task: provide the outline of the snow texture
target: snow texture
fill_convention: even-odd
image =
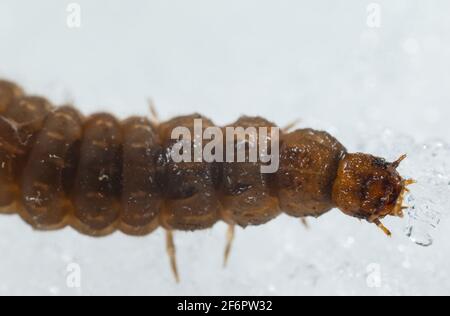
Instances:
[[[152,97],[163,120],[179,113],[201,112],[219,124],[229,123],[242,114],[265,116],[282,126],[297,118],[301,119],[300,125],[329,131],[352,151],[366,151],[393,160],[405,152],[409,156],[399,169],[405,176],[418,180],[406,202],[411,206],[405,219],[391,218],[384,221],[394,234],[392,240],[385,237],[375,226],[350,218],[335,210],[316,220],[310,220],[310,229],[305,229],[296,219],[282,216],[265,225],[238,230],[228,268],[221,268],[226,226],[222,223],[207,231],[175,234],[181,283],[176,285],[170,272],[162,229],[143,238],[129,237],[119,233],[99,239],[83,236],[69,228],[54,232],[35,232],[16,216],[0,216],[0,294],[92,295],[96,294],[245,295],[353,294],[357,295],[450,294],[449,210],[450,170],[450,134],[448,124],[450,113],[450,25],[448,1],[395,0],[377,1],[374,6],[368,1],[229,0],[225,1],[193,0],[162,0],[131,3],[117,0],[77,1],[81,8],[81,28],[70,28],[66,25],[68,1],[52,0],[35,1],[1,0],[0,5],[0,76],[21,83],[27,91],[48,96],[56,105],[72,101],[86,113],[103,110],[114,112],[120,117],[148,113],[146,99]],[[371,18],[374,11],[380,11],[379,28]],[[81,275],[80,284],[74,276]]]

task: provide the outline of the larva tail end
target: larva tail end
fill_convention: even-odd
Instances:
[[[380,220],[387,216],[392,216],[403,217],[403,202],[406,192],[408,192],[407,186],[415,182],[411,179],[406,180],[402,178],[396,169],[399,165],[407,156],[403,155],[398,159],[391,163],[385,161],[384,159],[370,155],[361,153],[345,154],[340,162],[336,179],[333,185],[333,201],[338,208],[346,214],[355,217],[366,220],[377,225],[381,229],[389,236],[391,235],[388,229],[381,224]]]

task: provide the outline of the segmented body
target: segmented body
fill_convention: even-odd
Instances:
[[[369,156],[347,155],[346,150],[337,140],[326,132],[304,129],[281,134],[279,152],[279,170],[272,174],[260,173],[260,162],[229,163],[225,162],[175,162],[167,155],[176,141],[169,138],[174,127],[184,126],[192,130],[193,118],[203,118],[203,128],[214,125],[211,121],[196,114],[178,117],[155,126],[146,117],[133,117],[120,122],[110,114],[102,113],[84,117],[71,106],[54,107],[44,98],[26,96],[17,85],[1,80],[0,85],[0,209],[4,212],[18,212],[22,218],[36,229],[56,229],[69,225],[83,233],[94,236],[106,235],[118,229],[130,235],[144,235],[161,226],[169,230],[196,230],[210,227],[220,220],[242,226],[263,224],[284,212],[294,217],[318,216],[337,206],[347,214],[362,218],[377,215],[372,221],[387,215],[382,212],[395,203],[400,193],[400,182],[393,184],[379,177],[393,173],[389,164]],[[258,117],[242,117],[231,126],[275,127],[273,123]],[[356,169],[348,169],[352,162],[359,167],[370,166],[361,173]],[[360,180],[352,180],[356,177],[365,181],[362,189]],[[381,185],[373,179],[384,180]]]

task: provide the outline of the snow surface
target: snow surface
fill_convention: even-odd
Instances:
[[[310,220],[310,229],[306,229],[295,219],[283,216],[263,226],[238,229],[228,268],[221,268],[226,228],[221,222],[208,231],[175,234],[181,283],[176,285],[170,272],[162,229],[142,239],[118,234],[98,239],[83,236],[70,229],[49,233],[35,232],[15,216],[0,216],[0,294],[94,295],[103,294],[260,295],[367,294],[381,295],[424,294],[450,294],[449,156],[450,74],[449,1],[389,0],[376,2],[381,10],[380,28],[370,28],[367,23],[369,1],[352,1],[172,0],[144,1],[134,4],[116,0],[81,0],[81,29],[68,28],[66,7],[70,1],[50,0],[35,1],[1,0],[0,5],[0,76],[21,83],[27,91],[48,96],[55,103],[73,102],[86,113],[107,109],[123,117],[133,114],[147,115],[146,98],[153,98],[162,119],[181,113],[200,112],[210,117],[218,124],[230,123],[241,114],[262,115],[282,125],[301,117],[301,125],[328,130],[353,151],[365,150],[393,160],[405,152],[410,156],[399,169],[406,175],[420,181],[411,188],[409,219],[386,219],[385,224],[395,233],[392,239],[386,238],[376,227],[346,216],[335,210],[316,220]],[[72,279],[79,266],[81,287]]]

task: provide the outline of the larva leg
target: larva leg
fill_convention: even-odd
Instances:
[[[375,224],[389,237],[393,236],[392,235],[392,234],[389,229],[388,229],[383,225],[379,219],[376,219],[372,222]]]
[[[301,222],[306,229],[309,229],[309,224],[306,218],[307,217],[301,217]]]
[[[171,268],[177,283],[179,282],[179,276],[176,261],[176,250],[173,237],[173,233],[172,230],[166,230],[166,246],[167,252],[169,256]]]
[[[281,129],[283,131],[281,132],[287,133],[291,132],[299,123],[302,120],[298,119],[297,119],[293,120],[293,121],[289,123]]]
[[[228,225],[227,236],[227,241],[224,253],[224,259],[223,266],[226,267],[231,249],[233,240],[234,240],[235,230],[235,226],[234,224],[230,224]]]
[[[155,125],[159,125],[160,121],[159,115],[156,109],[156,107],[153,99],[149,98],[151,99],[148,99],[148,103],[150,112],[150,121]]]

